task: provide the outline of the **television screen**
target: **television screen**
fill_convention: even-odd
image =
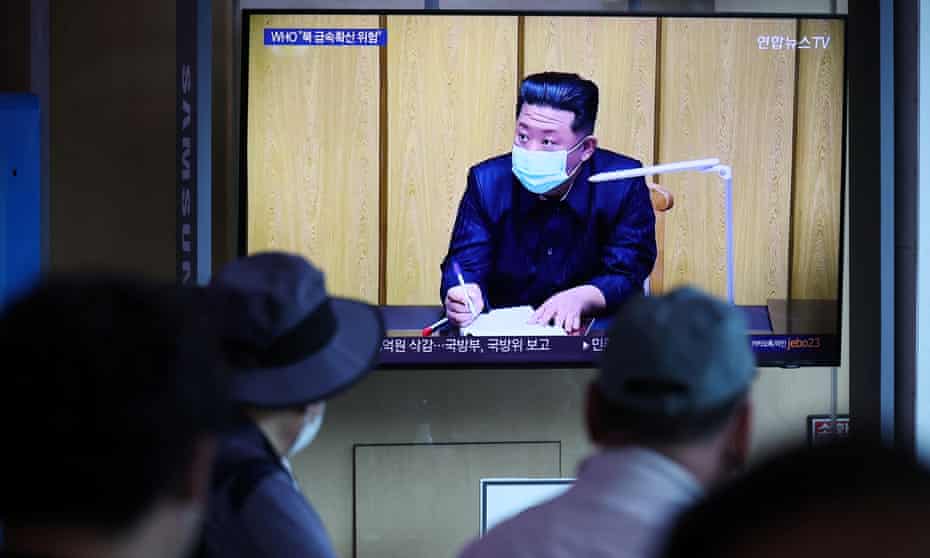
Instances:
[[[245,11],[243,26],[241,252],[284,250],[304,255],[325,270],[329,292],[379,305],[388,331],[381,350],[381,365],[590,365],[607,346],[611,316],[627,297],[659,294],[688,283],[731,301],[744,311],[751,343],[761,366],[838,365],[845,140],[845,18],[750,16],[684,17],[559,13]]]

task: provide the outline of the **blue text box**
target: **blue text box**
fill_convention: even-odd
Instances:
[[[352,29],[283,28],[264,28],[264,46],[385,46],[387,39],[387,30],[380,28]]]

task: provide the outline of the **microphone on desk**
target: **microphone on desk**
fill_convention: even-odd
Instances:
[[[443,327],[448,323],[448,317],[444,317],[433,324],[424,328],[421,332],[421,337],[428,337],[432,335],[436,331],[437,331]]]

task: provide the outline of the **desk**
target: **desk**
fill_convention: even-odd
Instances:
[[[456,328],[448,328],[428,338],[421,337],[421,330],[443,316],[443,309],[439,306],[381,306],[380,310],[387,330],[380,352],[379,363],[380,367],[466,367],[511,365],[556,367],[561,366],[584,367],[595,366],[608,341],[606,333],[613,317],[597,318],[587,335],[543,337],[480,337],[460,336]],[[750,341],[760,366],[832,365],[839,361],[838,331],[835,327],[836,322],[824,317],[837,314],[836,303],[831,301],[793,301],[789,304],[774,299],[764,306],[739,306],[745,315]]]
[[[381,306],[380,310],[389,337],[420,337],[422,329],[440,319],[444,314],[443,308],[439,306]],[[773,333],[767,306],[740,306],[744,312],[750,331],[762,333]],[[597,318],[591,328],[590,334],[603,333],[608,329],[613,316]],[[450,334],[447,327],[446,333],[440,332],[441,336],[459,335],[454,328]]]

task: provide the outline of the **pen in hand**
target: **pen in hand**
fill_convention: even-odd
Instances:
[[[470,296],[466,287],[461,268],[457,262],[453,261],[453,270],[458,280],[460,286],[462,287],[466,297],[466,303],[469,311],[474,318],[477,314],[474,304]]]

